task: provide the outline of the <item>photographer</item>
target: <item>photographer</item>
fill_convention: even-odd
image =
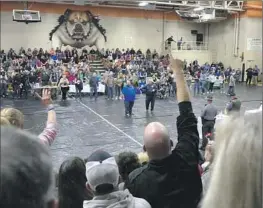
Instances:
[[[8,78],[4,70],[1,70],[0,77],[0,97],[6,97],[7,95],[7,84]]]

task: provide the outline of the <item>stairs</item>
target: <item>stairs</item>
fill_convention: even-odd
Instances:
[[[94,72],[100,73],[101,74],[105,72],[106,70],[103,65],[101,60],[95,60],[92,62],[90,62],[90,70]]]

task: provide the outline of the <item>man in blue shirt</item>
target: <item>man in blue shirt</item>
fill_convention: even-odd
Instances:
[[[136,95],[136,91],[134,87],[132,85],[130,81],[131,80],[127,80],[126,86],[123,87],[122,92],[124,97],[125,113],[126,116],[129,117],[132,115],[132,108],[133,108]]]

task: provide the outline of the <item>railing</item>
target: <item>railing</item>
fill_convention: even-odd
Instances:
[[[193,51],[193,50],[197,51],[208,50],[208,43],[206,42],[187,41],[183,41],[181,44],[177,42],[172,42],[171,46],[171,50],[174,51],[184,50]],[[166,43],[165,46],[165,48],[169,49],[167,48],[169,47]]]

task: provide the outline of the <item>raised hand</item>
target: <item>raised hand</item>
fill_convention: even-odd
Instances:
[[[47,106],[52,103],[51,94],[51,90],[47,88],[44,88],[42,91],[42,98],[37,92],[35,93],[38,98],[42,101],[43,105]]]

